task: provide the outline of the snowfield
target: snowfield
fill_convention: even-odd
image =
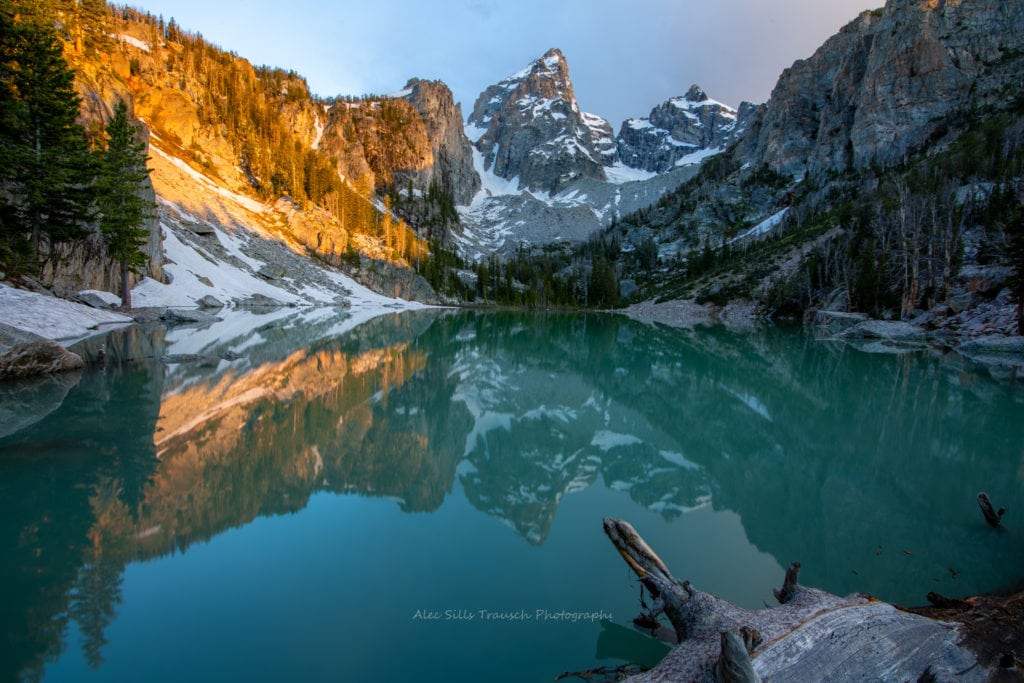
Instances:
[[[0,285],[0,322],[66,345],[104,332],[131,324],[133,319],[111,311],[106,311],[39,293],[16,289],[6,285]]]

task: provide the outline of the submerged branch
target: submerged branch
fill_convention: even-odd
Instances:
[[[1005,512],[1005,508],[1001,508],[997,511],[985,492],[980,492],[977,497],[978,503],[986,522],[991,526],[995,528],[999,528],[1001,524],[1001,519]]]

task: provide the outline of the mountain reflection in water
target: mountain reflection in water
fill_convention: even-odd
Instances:
[[[720,329],[668,330],[614,316],[426,311],[381,317],[338,335],[331,315],[283,312],[233,334],[173,331],[165,336],[127,332],[106,341],[115,362],[85,372],[75,386],[45,393],[45,417],[22,420],[0,443],[5,643],[1,676],[33,678],[63,652],[65,632],[74,621],[87,664],[101,668],[107,628],[117,617],[124,567],[137,560],[167,556],[264,516],[300,512],[320,492],[392,499],[405,512],[436,512],[453,495],[508,525],[532,547],[547,541],[565,496],[601,484],[670,522],[702,508],[736,512],[751,543],[782,565],[799,558],[805,582],[839,593],[863,591],[888,600],[919,603],[928,590],[960,594],[992,590],[1014,579],[1012,568],[1024,566],[1020,531],[990,534],[974,504],[976,492],[985,489],[999,506],[1022,509],[1024,489],[1024,401],[1019,387],[998,383],[934,352],[882,357],[816,342],[785,329],[742,335]],[[213,360],[187,363],[116,362],[186,352]],[[12,405],[40,385],[10,388],[2,399]]]

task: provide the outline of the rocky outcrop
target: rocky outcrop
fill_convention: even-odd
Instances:
[[[433,154],[434,162],[429,174],[427,184],[436,180],[448,195],[452,197],[456,204],[468,204],[480,188],[481,181],[473,166],[473,152],[471,144],[465,134],[461,105],[455,103],[451,92],[447,85],[440,81],[430,81],[411,79],[403,90],[404,96],[422,116]]]
[[[32,333],[4,324],[0,323],[0,381],[25,378],[84,368],[84,363],[81,357],[69,351],[57,343]]]
[[[727,144],[737,126],[737,112],[728,106],[713,100],[697,85],[692,85],[685,96],[673,98],[654,108],[648,117],[629,119],[623,123],[617,138],[617,155],[626,166],[659,173],[670,170],[685,157],[701,150],[721,148]]]
[[[782,74],[765,108],[755,117],[737,149],[743,162],[766,163],[773,170],[795,177],[831,170],[893,164],[921,147],[939,141],[948,133],[950,115],[1003,102],[1005,82],[1020,82],[1024,74],[1024,4],[999,0],[889,0],[884,9],[865,12],[827,41],[808,59],[798,61]]]
[[[577,103],[565,57],[558,49],[552,49],[525,69],[486,89],[478,98],[468,124],[483,131],[475,146],[483,154],[485,168],[501,178],[510,179],[518,178],[520,188],[554,194],[573,181],[582,178],[605,179],[602,154],[595,146],[595,130],[604,128],[593,116],[589,126]]]
[[[398,176],[404,181],[409,174],[420,173],[427,177],[435,162],[430,138],[423,119],[411,103],[402,97],[382,97],[348,102],[338,101],[331,107],[319,147],[329,151],[338,161],[340,171],[348,178],[355,181],[364,180],[369,187],[391,185]]]

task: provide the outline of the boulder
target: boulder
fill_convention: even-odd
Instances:
[[[925,331],[921,328],[910,323],[898,321],[866,320],[851,327],[839,335],[841,338],[849,340],[876,339],[894,342],[923,342],[925,338]]]
[[[163,319],[169,322],[176,323],[210,323],[222,320],[222,318],[203,310],[182,308],[168,308],[164,314]]]
[[[197,304],[204,309],[218,309],[223,308],[225,304],[211,295],[206,295],[197,301]]]
[[[853,327],[870,319],[863,313],[849,313],[840,311],[820,310],[815,312],[812,324],[816,336],[825,337],[836,336]]]
[[[266,264],[257,271],[257,275],[267,280],[276,281],[284,277],[287,271],[281,266],[274,264]]]
[[[143,307],[139,308],[133,308],[131,312],[132,319],[136,322],[145,324],[154,323],[164,320],[168,309],[165,307]]]
[[[115,308],[121,305],[122,301],[120,297],[110,292],[99,290],[84,290],[78,292],[76,296],[77,300],[82,303],[97,309],[106,309]]]
[[[77,369],[84,367],[84,361],[80,356],[67,350],[61,345],[37,335],[0,323],[0,380],[11,379],[19,379]]]
[[[257,293],[245,299],[236,300],[236,305],[240,308],[279,308],[285,305],[285,304],[270,297]]]
[[[953,314],[958,314],[976,305],[976,299],[974,294],[970,292],[963,292],[949,297],[946,303]]]
[[[184,222],[184,226],[193,233],[199,236],[210,236],[215,234],[216,232],[215,228],[209,223],[199,221],[193,222]]]

